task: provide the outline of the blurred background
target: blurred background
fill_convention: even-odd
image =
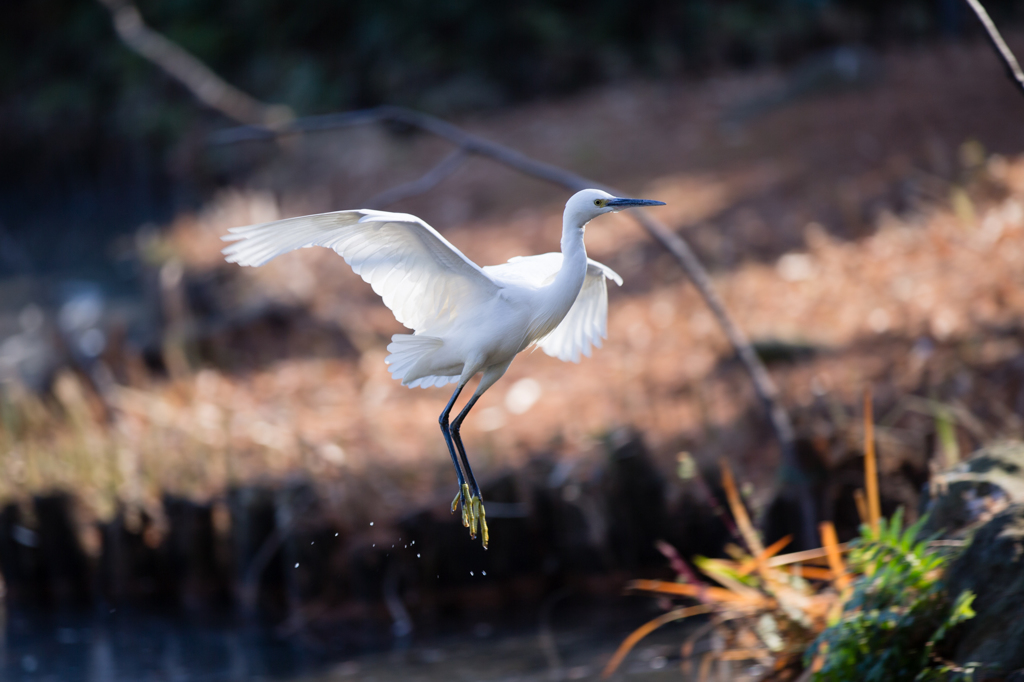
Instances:
[[[956,0],[729,0],[478,3],[146,0],[137,6],[145,23],[247,94],[287,119],[396,103],[443,117],[473,133],[638,196],[668,202],[657,215],[691,244],[774,378],[796,426],[801,472],[782,471],[777,443],[740,362],[680,267],[626,214],[604,217],[587,230],[588,255],[619,271],[626,283],[610,292],[609,341],[579,366],[525,353],[480,403],[462,431],[487,502],[492,548],[485,553],[447,510],[456,484],[436,421],[449,392],[405,389],[390,379],[383,361],[391,334],[403,331],[372,291],[331,251],[304,250],[254,270],[223,263],[220,237],[231,227],[309,213],[361,207],[386,190],[419,177],[452,150],[449,143],[406,126],[371,124],[232,143],[221,133],[238,125],[121,41],[107,6],[87,0],[9,0],[0,30],[0,678],[69,680],[423,679],[580,679],[595,676],[624,634],[663,610],[655,600],[621,594],[627,578],[672,576],[660,539],[684,556],[722,556],[729,534],[719,516],[718,462],[729,461],[768,541],[795,531],[793,476],[806,483],[820,519],[834,521],[842,541],[857,533],[863,391],[873,389],[884,508],[916,515],[928,477],[989,441],[1024,435],[1024,171],[1021,99],[966,5]],[[420,215],[479,264],[558,249],[565,190],[474,156],[430,192],[385,207]],[[677,680],[678,631],[645,643],[629,672]],[[1019,55],[1024,2],[991,0],[986,6]]]

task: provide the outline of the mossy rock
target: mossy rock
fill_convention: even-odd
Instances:
[[[996,516],[977,531],[968,547],[949,567],[946,578],[950,594],[955,595],[968,588],[976,594],[973,606],[976,616],[959,626],[951,636],[955,661],[961,665],[981,664],[981,679],[988,679],[993,675],[1007,675],[1024,667],[1024,504],[1014,504]]]
[[[1011,504],[1024,503],[1024,443],[1017,441],[1004,441],[979,449],[967,459],[948,471],[938,474],[922,497],[920,513],[929,515],[923,532],[926,536],[941,533],[945,535],[956,535],[975,528],[984,523]]]

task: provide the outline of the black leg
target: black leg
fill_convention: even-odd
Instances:
[[[454,465],[458,479],[460,495],[466,484],[466,479],[460,466],[453,440],[451,429],[449,425],[449,416],[456,400],[460,394],[463,387],[461,383],[453,393],[444,410],[439,418],[439,423]],[[464,506],[469,500],[462,500]]]
[[[460,431],[461,425],[469,412],[475,404],[479,397],[479,394],[475,394],[468,402],[453,421],[450,428],[452,437],[459,454],[468,484],[472,495],[481,498],[480,490],[471,469],[461,438]]]
[[[471,507],[469,517],[469,525],[471,534],[474,538],[478,527],[482,537],[483,548],[487,549],[489,542],[489,532],[485,517],[485,513],[480,490],[467,458],[461,438],[460,429],[463,421],[481,394],[475,393],[451,424],[451,435],[458,450],[468,483]]]

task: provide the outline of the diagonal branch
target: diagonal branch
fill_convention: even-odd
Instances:
[[[366,208],[381,208],[408,198],[420,195],[428,192],[453,174],[464,162],[469,156],[464,148],[459,147],[444,158],[424,174],[417,179],[391,188],[377,194],[366,201]]]
[[[982,4],[979,0],[965,0],[975,13],[983,26],[992,45],[1003,61],[1009,77],[1024,91],[1024,72]]]
[[[115,30],[123,42],[132,50],[155,64],[182,84],[200,101],[238,123],[271,127],[291,120],[294,116],[289,107],[282,105],[266,105],[226,82],[190,53],[147,26],[137,8],[128,0],[98,0],[111,12]]]

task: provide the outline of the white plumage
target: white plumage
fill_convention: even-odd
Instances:
[[[582,356],[590,357],[593,346],[601,348],[603,339],[607,338],[606,322],[607,318],[607,291],[606,280],[611,280],[621,286],[622,278],[610,268],[589,258],[583,285],[570,310],[554,330],[536,342],[545,353],[560,360],[578,363]],[[548,253],[529,257],[518,256],[512,258],[504,265],[484,266],[483,270],[497,280],[512,283],[522,283],[535,288],[545,286],[553,282],[561,267],[563,258],[562,253]]]
[[[533,344],[560,360],[578,362],[606,337],[607,278],[621,285],[622,279],[608,267],[587,258],[583,240],[585,224],[598,215],[634,206],[658,205],[662,202],[618,198],[594,188],[576,193],[566,204],[560,252],[510,259],[507,263],[480,268],[421,219],[411,215],[364,209],[319,214],[231,229],[225,240],[235,242],[223,249],[227,261],[256,267],[292,250],[315,246],[331,247],[378,293],[399,322],[415,333],[393,335],[386,361],[393,377],[414,388],[459,383],[439,421],[459,477],[460,493],[453,505],[461,501],[464,521],[474,536],[479,522],[486,546],[487,532],[478,487],[470,469],[459,434],[460,424],[481,394],[505,373],[515,355]],[[462,388],[477,372],[483,376],[472,398],[449,426],[448,415]]]
[[[232,228],[224,240],[237,242],[223,249],[228,261],[248,266],[260,266],[278,256],[296,249],[317,246],[332,248],[379,294],[401,324],[423,334],[450,321],[455,313],[455,305],[477,305],[496,294],[498,288],[479,266],[473,263],[425,222],[412,215],[363,209],[310,215],[245,227]]]

